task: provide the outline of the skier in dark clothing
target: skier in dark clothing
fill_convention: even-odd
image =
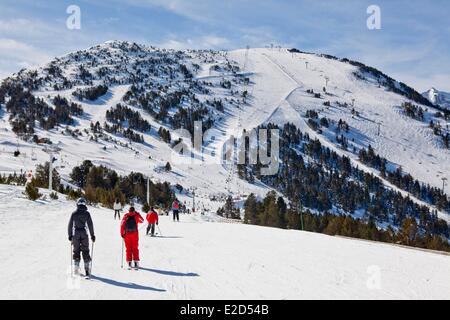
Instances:
[[[81,258],[81,254],[82,252],[86,275],[86,276],[90,276],[90,265],[91,259],[89,249],[89,240],[86,228],[87,225],[91,239],[95,243],[95,237],[93,223],[90,214],[87,209],[85,198],[80,198],[77,202],[77,210],[72,213],[68,226],[68,239],[72,242],[73,250],[73,257],[75,268],[75,274],[79,274],[79,269]]]

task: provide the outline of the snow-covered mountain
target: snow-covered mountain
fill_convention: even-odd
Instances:
[[[431,88],[431,89],[423,93],[424,98],[425,97],[431,102],[436,105],[438,105],[444,108],[450,109],[450,93],[440,91],[434,88]]]
[[[58,150],[58,170],[68,184],[72,168],[88,158],[98,165],[105,165],[123,174],[135,171],[149,175],[152,179],[178,184],[191,191],[196,187],[196,200],[204,203],[205,210],[217,210],[228,193],[243,200],[250,192],[262,196],[272,189],[267,184],[239,179],[236,165],[222,162],[222,151],[231,136],[238,137],[242,132],[269,123],[282,125],[288,122],[340,156],[349,158],[352,166],[379,177],[385,186],[434,211],[437,201],[418,197],[406,188],[389,182],[379,170],[359,161],[359,152],[370,145],[376,154],[387,160],[388,170],[401,169],[403,174],[409,174],[419,182],[437,189],[442,187],[442,178],[450,178],[450,151],[445,144],[449,121],[447,116],[436,117],[436,110],[431,103],[415,90],[375,69],[357,62],[325,55],[307,53],[294,49],[275,49],[261,48],[228,51],[160,49],[123,41],[110,41],[102,44],[57,58],[42,67],[21,71],[4,80],[0,90],[0,114],[1,172],[28,171],[49,158],[48,151],[51,147]],[[203,120],[203,129],[211,129],[203,144],[204,154],[188,158],[174,152],[171,145],[181,136],[174,130],[182,127],[193,133],[193,120]],[[444,210],[439,210],[439,217],[449,220]],[[162,170],[169,161],[172,171]],[[311,114],[326,125],[316,123]],[[222,202],[210,201],[214,196]],[[164,130],[171,132],[168,140]],[[18,149],[21,154],[13,156]]]
[[[73,204],[60,194],[59,199],[50,200],[49,192],[41,190],[47,197],[33,203],[23,196],[23,187],[0,185],[0,223],[5,226],[0,234],[0,256],[5,266],[0,274],[0,298],[120,298],[129,297],[162,298],[448,298],[448,256],[380,244],[289,230],[281,230],[233,223],[215,214],[229,195],[240,208],[251,192],[260,200],[271,191],[284,198],[289,208],[278,205],[268,208],[267,216],[282,210],[302,207],[313,214],[326,212],[353,217],[388,233],[403,232],[403,222],[411,218],[418,223],[410,229],[437,247],[442,242],[449,239],[450,200],[442,188],[446,178],[450,181],[449,114],[412,88],[371,67],[351,60],[281,48],[257,48],[227,51],[161,49],[124,41],[111,41],[68,54],[37,68],[22,70],[0,83],[0,173],[27,172],[54,156],[54,165],[66,186],[80,187],[70,173],[85,160],[115,170],[120,176],[139,171],[155,182],[168,182],[178,198],[191,209],[195,203],[197,211],[176,225],[163,216],[160,223],[163,238],[141,239],[143,260],[141,273],[119,273],[121,243],[116,223],[106,208],[90,207],[98,231],[92,281],[83,283],[83,294],[69,275],[68,243],[54,239],[66,239],[66,223]],[[228,161],[222,161],[229,145],[246,130],[268,126],[281,128],[279,171],[272,176],[262,176],[259,165],[238,166],[234,152]],[[202,121],[203,129],[209,129],[199,148],[191,147],[189,134],[196,131],[194,120]],[[381,271],[381,287],[373,287],[370,276]],[[180,145],[180,138],[190,155],[175,152],[173,146]],[[45,281],[47,285],[29,286],[30,280]],[[33,249],[37,236],[45,250]],[[142,181],[128,181],[130,185],[146,188]],[[41,237],[44,228],[48,236]]]

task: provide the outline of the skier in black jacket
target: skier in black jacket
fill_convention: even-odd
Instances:
[[[89,249],[89,239],[87,233],[86,226],[88,227],[91,239],[95,243],[95,237],[93,223],[90,214],[87,209],[85,198],[80,198],[77,202],[77,210],[72,213],[68,226],[68,239],[72,242],[73,248],[73,257],[75,268],[75,274],[79,274],[79,269],[82,252],[86,275],[86,276],[90,276],[90,265],[91,259]]]

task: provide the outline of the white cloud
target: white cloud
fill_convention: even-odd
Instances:
[[[0,38],[0,68],[1,72],[0,77],[4,77],[23,68],[27,68],[41,64],[51,59],[51,57],[44,52],[28,44],[11,39],[5,38]]]
[[[159,47],[175,49],[223,49],[229,47],[230,42],[227,38],[212,35],[208,35],[194,38],[190,38],[183,40],[179,40],[174,37],[164,42],[156,45]]]
[[[221,2],[214,2],[212,6],[212,1],[204,0],[191,0],[187,1],[183,0],[127,0],[130,4],[142,6],[149,6],[160,7],[165,9],[178,15],[183,16],[196,21],[207,22],[212,20],[209,17],[217,12],[216,7],[222,7]]]
[[[0,77],[3,78],[23,68],[33,67],[44,63],[59,55],[81,48],[87,47],[87,44],[92,44],[91,40],[95,35],[91,33],[74,32],[67,29],[64,23],[59,21],[53,22],[45,22],[41,20],[20,18],[11,18],[9,19],[0,19]]]

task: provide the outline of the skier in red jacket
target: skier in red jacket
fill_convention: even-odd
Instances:
[[[126,248],[126,260],[128,263],[130,270],[132,267],[132,261],[134,261],[134,268],[137,270],[139,267],[139,239],[138,224],[143,222],[144,220],[140,214],[136,212],[134,207],[130,207],[130,209],[128,213],[124,215],[121,224],[121,235],[124,240]]]
[[[179,222],[179,204],[178,200],[175,199],[172,204],[173,220],[174,222],[175,220]]]
[[[151,207],[149,212],[146,217],[147,223],[148,221],[148,225],[146,233],[148,235],[150,231],[153,238],[155,231],[155,224],[158,225],[159,219],[158,214],[155,212],[153,207]]]

